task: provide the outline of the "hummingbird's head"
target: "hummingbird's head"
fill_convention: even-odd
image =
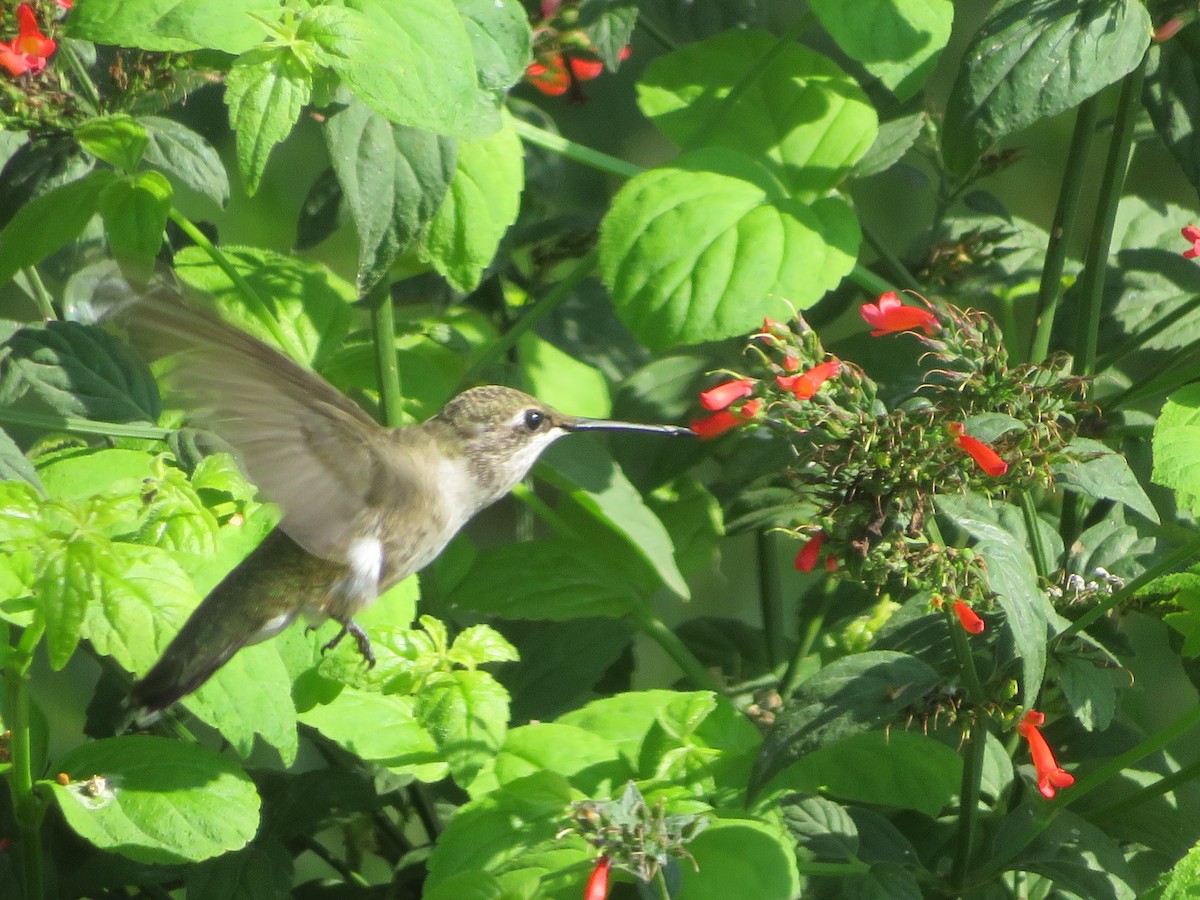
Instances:
[[[505,386],[487,385],[469,389],[456,396],[429,422],[466,461],[476,482],[497,498],[507,492],[526,475],[544,449],[560,437],[573,431],[633,431],[672,434],[692,434],[687,428],[667,425],[649,425],[567,416],[526,393]]]

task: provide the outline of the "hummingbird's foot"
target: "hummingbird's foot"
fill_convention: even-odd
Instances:
[[[321,649],[323,654],[327,651],[334,649],[348,633],[354,636],[359,651],[367,663],[368,668],[375,667],[376,659],[367,634],[360,626],[351,619],[343,622],[341,630],[328,642]]]

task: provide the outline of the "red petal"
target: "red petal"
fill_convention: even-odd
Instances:
[[[611,865],[611,860],[606,856],[601,856],[594,867],[585,887],[584,900],[606,900],[608,892],[608,884]]]
[[[747,379],[742,379],[723,383],[699,394],[701,404],[704,408],[713,411],[724,409],[737,400],[750,395],[753,390],[754,381]]]
[[[896,293],[890,291],[880,295],[876,304],[865,304],[860,307],[860,312],[864,320],[873,327],[872,336],[880,336],[886,334],[914,330],[919,328],[931,335],[939,326],[935,315],[928,310],[919,307],[903,305]]]
[[[821,549],[826,539],[826,535],[822,530],[807,541],[796,556],[794,564],[796,569],[802,572],[809,573],[814,569],[820,557]]]
[[[703,439],[710,439],[721,435],[741,424],[744,420],[728,410],[722,410],[710,416],[695,420],[689,426],[692,431]]]
[[[597,77],[603,72],[604,64],[599,60],[582,59],[574,57],[570,57],[568,63],[575,76],[581,80],[591,80]]]
[[[12,76],[19,76],[29,71],[31,67],[24,54],[18,53],[8,44],[0,43],[0,66],[7,70]]]
[[[960,598],[954,603],[952,608],[964,630],[971,634],[979,634],[985,630],[985,623],[973,609]]]
[[[761,407],[761,401],[758,399],[752,399],[744,403],[739,411],[739,415],[744,419],[751,419],[758,415]]]
[[[955,440],[958,446],[970,455],[985,473],[993,477],[1003,476],[1008,470],[1008,464],[989,446],[983,442],[964,434],[959,433]]]

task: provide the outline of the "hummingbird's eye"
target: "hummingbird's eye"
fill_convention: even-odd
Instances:
[[[545,421],[545,417],[542,411],[535,409],[530,409],[525,412],[524,419],[524,426],[530,432],[536,432],[542,427]]]

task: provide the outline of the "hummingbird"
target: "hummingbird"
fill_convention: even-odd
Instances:
[[[420,424],[387,429],[321,377],[280,352],[212,315],[160,291],[144,294],[123,312],[133,342],[147,349],[177,354],[173,376],[193,422],[217,434],[234,449],[248,477],[283,510],[279,525],[204,598],[152,668],[132,686],[131,701],[143,721],[199,688],[242,647],[272,638],[302,615],[313,625],[332,618],[342,628],[323,649],[330,649],[351,634],[368,666],[375,664],[370,639],[353,617],[395,583],[429,565],[473,515],[507,494],[528,472],[547,446],[571,432],[622,431],[675,435],[692,434],[685,427],[582,418],[564,414],[524,392],[498,384],[473,387],[452,398],[437,414]]]

